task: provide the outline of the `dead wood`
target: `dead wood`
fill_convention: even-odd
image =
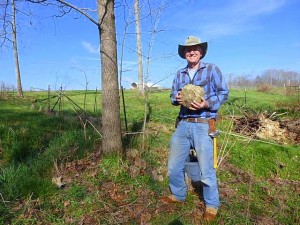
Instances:
[[[243,135],[249,136],[253,138],[260,139],[265,139],[274,141],[278,143],[285,144],[295,144],[300,143],[300,120],[293,120],[289,119],[281,120],[275,116],[277,112],[270,114],[264,113],[258,114],[254,113],[252,114],[246,113],[241,117],[234,117],[234,131]]]

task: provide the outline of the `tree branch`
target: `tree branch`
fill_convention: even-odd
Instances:
[[[63,10],[63,15],[59,16],[61,17],[71,11],[71,8],[72,9],[83,15],[87,18],[93,23],[98,26],[98,22],[91,17],[86,11],[96,11],[86,8],[80,8],[76,6],[75,6],[68,2],[63,0],[53,0],[61,4],[70,8],[70,10],[67,12]],[[38,4],[47,5],[56,5],[53,3],[49,2],[49,0],[26,0],[29,2]]]
[[[76,11],[80,13],[86,17],[92,22],[96,25],[98,26],[98,22],[91,17],[91,16],[84,11],[87,9],[81,9],[63,0],[58,0],[56,1],[67,6]]]

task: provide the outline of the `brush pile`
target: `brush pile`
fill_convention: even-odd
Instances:
[[[276,118],[275,113],[270,116],[263,114],[258,114],[246,115],[243,117],[234,119],[235,128],[235,132],[255,138],[261,139],[272,140],[278,143],[285,144],[300,143],[300,120],[291,120],[281,121]]]

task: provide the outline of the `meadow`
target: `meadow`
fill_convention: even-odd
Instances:
[[[171,106],[169,98],[169,90],[161,90],[149,91],[146,105],[144,96],[133,90],[125,90],[121,110],[125,158],[115,154],[102,156],[101,151],[101,92],[89,91],[76,91],[54,92],[49,96],[47,92],[24,92],[24,98],[19,98],[10,92],[0,94],[0,224],[161,224],[202,224],[203,204],[191,190],[185,204],[166,205],[159,200],[163,196],[169,194],[167,172],[167,162],[170,138],[175,129],[175,119],[178,113],[178,107]],[[216,221],[210,224],[300,224],[300,218],[300,150],[297,133],[299,128],[300,108],[299,94],[280,89],[273,89],[263,92],[252,89],[231,89],[229,100],[221,107],[218,125],[221,134],[218,140],[219,166],[217,170],[222,207]],[[286,135],[278,139],[271,137],[260,138],[256,135],[262,130],[262,125],[257,129],[257,121],[263,117],[269,123],[282,121],[273,134],[281,133]],[[143,131],[145,105],[148,106],[146,127]],[[290,124],[294,124],[293,131],[283,132]],[[250,123],[255,121],[255,126]]]

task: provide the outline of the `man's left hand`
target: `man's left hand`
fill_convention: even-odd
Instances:
[[[208,108],[208,102],[204,100],[206,99],[202,98],[200,99],[202,100],[201,103],[199,102],[194,101],[192,102],[190,107],[188,108],[191,110],[199,110],[204,108]]]

